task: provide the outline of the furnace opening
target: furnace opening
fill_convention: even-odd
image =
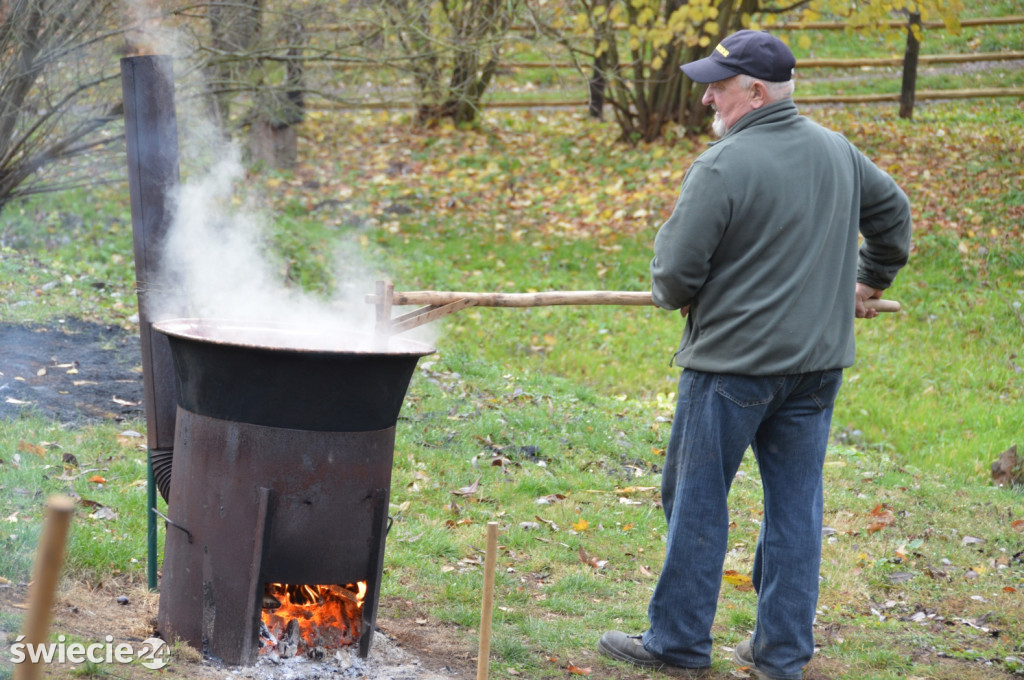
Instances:
[[[303,585],[272,583],[265,583],[259,635],[260,655],[277,655],[283,659],[302,655],[315,659],[323,658],[326,651],[352,644],[359,639],[366,588],[366,581],[353,584],[339,585]]]

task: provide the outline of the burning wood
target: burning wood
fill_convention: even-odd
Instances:
[[[303,654],[315,658],[323,658],[324,650],[352,644],[359,638],[366,584],[363,580],[357,584],[316,586],[283,584],[265,584],[260,630],[260,654],[274,653],[284,659]]]

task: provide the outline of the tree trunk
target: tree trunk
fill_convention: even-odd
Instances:
[[[210,69],[211,89],[215,92],[212,103],[215,115],[222,121],[227,122],[230,114],[230,96],[219,92],[233,87],[238,83],[246,81],[245,76],[253,69],[250,60],[235,55],[243,55],[253,47],[262,33],[262,0],[233,0],[229,2],[214,2],[209,5],[208,12],[211,34],[211,44],[215,53],[222,56]]]
[[[907,39],[903,67],[903,74],[901,91],[899,116],[904,119],[912,119],[915,102],[916,79],[920,43],[917,38],[917,34],[920,30],[921,16],[919,12],[914,12],[909,15]]]
[[[589,81],[589,90],[588,113],[590,117],[600,120],[603,118],[603,111],[605,100],[605,93],[606,81],[604,73],[604,66],[602,63],[602,57],[596,57],[594,63],[593,74]]]

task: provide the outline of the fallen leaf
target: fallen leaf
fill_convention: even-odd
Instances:
[[[895,518],[893,512],[887,505],[879,504],[868,514],[875,518],[871,525],[867,529],[868,533],[871,534],[881,530],[892,523]]]
[[[471,485],[455,490],[451,491],[451,494],[466,497],[474,494],[478,491],[479,483],[481,478],[479,476]]]
[[[658,487],[652,486],[630,486],[620,489],[616,489],[615,493],[619,495],[632,495],[632,494],[658,490]]]
[[[89,518],[104,520],[118,520],[118,514],[110,508],[106,506],[102,506],[91,514]]]
[[[94,475],[88,478],[88,482],[93,483],[100,484],[104,484],[108,481],[103,477],[99,475]]]
[[[734,586],[739,590],[744,591],[754,590],[751,577],[733,570],[724,570],[722,580]]]
[[[45,448],[41,446],[33,444],[24,441],[20,441],[17,447],[19,451],[31,453],[42,458],[45,454]]]
[[[596,569],[602,569],[608,562],[608,560],[600,560],[595,557],[588,555],[584,549],[580,547],[578,552],[581,562]]]
[[[550,530],[557,533],[560,529],[558,525],[553,521],[544,519],[544,518],[535,515],[535,517],[538,521],[547,525]]]
[[[577,675],[587,676],[592,673],[592,669],[588,667],[584,668],[579,667],[569,662],[567,669],[570,674]]]
[[[564,499],[566,496],[559,494],[552,494],[536,499],[535,503],[540,504],[552,504]]]
[[[1015,531],[1020,532],[1024,532],[1024,520],[1016,520],[1011,522],[1011,526]]]
[[[581,518],[580,520],[572,524],[572,528],[576,531],[581,532],[587,530],[589,527],[589,522],[585,519]]]

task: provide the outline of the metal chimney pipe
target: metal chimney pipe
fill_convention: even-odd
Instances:
[[[152,331],[154,309],[174,314],[161,304],[160,275],[160,255],[163,243],[172,223],[180,178],[172,61],[170,56],[148,55],[123,58],[121,64],[126,142],[143,369],[144,399],[149,457],[148,541],[149,549],[147,570],[150,589],[156,589],[156,523],[154,515],[157,486],[166,501],[169,492],[171,463],[173,455],[176,403],[173,361],[167,336]]]

